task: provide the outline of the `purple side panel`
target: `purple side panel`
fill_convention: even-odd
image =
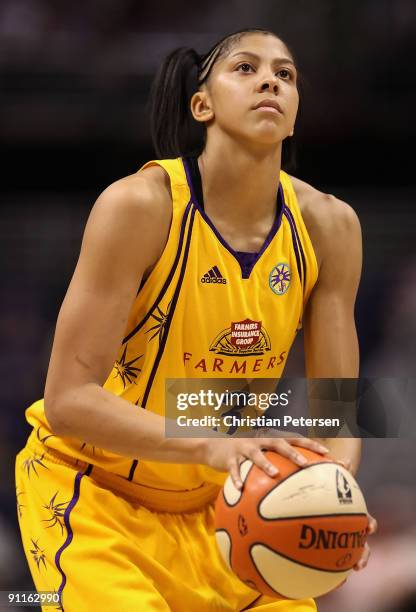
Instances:
[[[91,473],[93,467],[90,463],[84,472],[78,472],[75,478],[73,496],[66,509],[64,515],[64,521],[67,531],[67,538],[55,555],[55,563],[62,577],[61,585],[58,590],[61,601],[62,599],[62,592],[68,579],[62,569],[60,561],[62,553],[70,544],[73,539],[73,532],[70,523],[70,514],[79,499],[80,491],[80,482],[82,477]],[[62,603],[62,610],[64,609]]]

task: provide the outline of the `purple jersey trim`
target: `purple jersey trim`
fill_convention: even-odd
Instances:
[[[272,226],[260,250],[256,253],[246,253],[235,251],[221,235],[205,212],[204,208],[198,200],[195,191],[191,175],[191,172],[188,161],[184,158],[182,158],[187,180],[191,195],[191,199],[201,216],[213,231],[216,237],[238,262],[242,272],[242,279],[248,279],[255,265],[269,245],[276,234],[281,224],[283,212],[285,208],[284,194],[281,184],[279,184],[277,199],[276,215]]]
[[[147,402],[151,389],[160,361],[163,354],[176,306],[184,277],[189,251],[196,208],[192,206],[191,214],[188,231],[180,273],[177,285],[173,296],[166,323],[163,335],[146,387],[141,405],[142,408],[146,408]],[[131,465],[129,473],[128,480],[132,481],[134,476],[135,470],[138,464],[138,460],[134,459]]]
[[[176,270],[182,250],[184,234],[187,220],[191,206],[191,202],[189,202],[184,213],[181,225],[180,235],[178,243],[176,255],[173,263],[165,282],[162,287],[159,294],[153,304],[144,317],[128,335],[123,340],[123,344],[129,341],[143,326],[149,318],[156,307],[160,302],[164,296],[171,282]]]
[[[79,499],[80,493],[80,482],[82,477],[91,473],[93,467],[90,463],[84,472],[78,472],[75,478],[73,496],[64,513],[64,521],[67,531],[67,537],[64,543],[56,553],[55,558],[55,563],[62,577],[61,584],[58,591],[60,597],[62,610],[64,610],[62,600],[62,593],[66,583],[67,578],[61,567],[61,557],[63,550],[69,546],[73,539],[73,533],[69,520],[71,511],[72,511]]]
[[[290,209],[287,207],[285,212],[287,217],[290,218],[297,241],[300,254],[302,262],[303,274],[303,286],[305,292],[306,290],[306,284],[307,270],[305,257],[303,248],[302,243],[300,239],[295,220]]]
[[[296,237],[292,223],[292,222],[290,218],[287,214],[285,210],[285,215],[288,221],[291,230],[293,247],[294,247],[295,254],[297,265],[298,272],[301,285],[303,285],[303,279],[301,261]]]
[[[254,266],[256,262],[257,256],[258,258],[258,253],[254,253],[246,252],[236,251],[240,264],[242,271],[243,271],[242,276],[244,278],[249,278],[250,272]]]

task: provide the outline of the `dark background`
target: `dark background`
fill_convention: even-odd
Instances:
[[[196,3],[187,1],[87,0],[69,3],[46,0],[2,0],[0,7],[0,147],[2,163],[0,189],[2,258],[0,263],[2,354],[2,407],[0,415],[0,458],[2,467],[0,489],[0,588],[32,588],[19,538],[14,493],[14,458],[29,433],[23,410],[42,395],[56,318],[78,255],[83,230],[90,208],[101,191],[114,180],[136,171],[141,164],[154,157],[150,140],[147,101],[150,82],[162,58],[176,46],[192,46],[202,54],[227,33],[246,27],[263,27],[275,31],[292,48],[305,80],[301,119],[297,126],[298,156],[297,176],[349,202],[358,214],[363,228],[364,265],[356,312],[361,351],[361,373],[366,376],[413,377],[415,368],[416,311],[415,204],[414,156],[416,85],[414,64],[416,48],[416,3],[412,0],[366,0],[349,2],[334,0],[272,0]],[[379,612],[401,609],[397,600],[391,603],[385,590],[387,582],[396,580],[393,551],[387,556],[389,563],[381,563],[386,550],[397,550],[401,579],[416,569],[403,549],[416,538],[408,513],[416,504],[415,453],[412,440],[367,440],[359,476],[372,512],[382,523],[374,541],[373,561],[365,572],[355,576],[335,595],[322,599],[320,610]],[[301,361],[301,346],[293,351],[292,367]],[[406,582],[396,597],[409,591]]]

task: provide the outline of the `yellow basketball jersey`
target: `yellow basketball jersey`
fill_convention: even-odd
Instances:
[[[169,174],[173,204],[173,216],[167,243],[161,256],[151,273],[141,286],[130,313],[125,335],[112,371],[104,385],[105,389],[137,405],[137,410],[147,409],[163,416],[165,407],[165,380],[172,378],[279,378],[282,374],[290,347],[301,324],[303,311],[318,274],[317,262],[290,178],[284,171],[280,172],[275,221],[260,251],[254,254],[236,252],[222,237],[204,211],[196,159],[177,159],[149,161],[142,169],[158,163]],[[222,484],[227,474],[194,464],[172,464],[140,460],[132,460],[92,446],[80,440],[54,436],[46,419],[42,399],[27,409],[26,418],[34,428],[33,434],[48,447],[105,469],[143,486],[171,490],[195,489],[208,482]]]

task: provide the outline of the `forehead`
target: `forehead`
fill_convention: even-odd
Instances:
[[[272,34],[251,33],[242,36],[239,40],[233,43],[224,57],[224,59],[232,57],[237,53],[241,53],[245,51],[255,53],[266,58],[283,57],[293,58],[284,42]]]

